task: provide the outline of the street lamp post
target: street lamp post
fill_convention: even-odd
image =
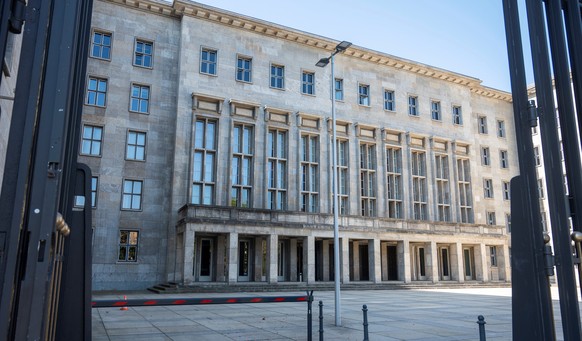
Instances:
[[[331,60],[331,85],[330,89],[331,93],[332,113],[332,155],[333,200],[333,206],[334,242],[334,268],[335,300],[335,326],[341,326],[340,278],[339,249],[339,229],[338,225],[339,213],[338,186],[337,153],[336,123],[335,100],[334,56],[346,50],[352,43],[346,41],[342,41],[336,46],[334,51],[329,57],[320,59],[315,65],[319,67],[325,67]]]

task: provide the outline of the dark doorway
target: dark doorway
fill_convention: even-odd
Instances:
[[[388,280],[398,280],[398,272],[397,251],[397,246],[395,245],[388,245],[387,250],[387,259],[388,257],[387,266]]]
[[[369,281],[369,264],[368,245],[366,244],[360,244],[359,247],[359,254],[360,280],[363,281]]]

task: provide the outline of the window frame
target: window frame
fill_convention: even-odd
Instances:
[[[487,117],[483,115],[479,115],[478,118],[478,130],[479,134],[488,135]]]
[[[383,100],[383,107],[385,111],[395,112],[396,110],[395,91],[391,89],[384,89]],[[386,98],[389,96],[387,96],[389,93],[391,98]]]
[[[152,97],[151,89],[151,85],[147,84],[132,82],[130,86],[130,92],[129,111],[133,113],[144,114],[149,114],[150,112],[151,97]],[[147,88],[147,98],[142,98],[141,96],[143,88]],[[147,111],[141,111],[141,105],[144,100],[147,106]],[[135,87],[139,87],[139,93],[137,98],[133,96]],[[136,100],[138,104],[138,109],[134,111],[133,106],[134,100]]]
[[[344,100],[344,80],[341,78],[335,78],[334,81],[334,100],[337,101],[343,102]],[[337,85],[339,84],[340,85],[339,89],[338,89]],[[338,98],[338,93],[340,96],[340,98]]]
[[[371,106],[370,89],[370,85],[368,84],[358,82],[358,105],[360,106],[369,107]],[[361,91],[364,90],[366,91]]]
[[[403,219],[403,187],[402,183],[403,179],[402,155],[403,151],[400,146],[387,145],[385,146],[386,152],[385,156],[386,162],[386,179],[387,187],[386,191],[387,211],[387,217],[395,219]]]
[[[231,179],[230,184],[229,206],[236,207],[249,208],[253,207],[253,178],[254,168],[256,125],[240,122],[234,122],[232,129],[233,129],[233,135],[231,139],[232,156],[231,154],[232,161],[230,169],[230,175]],[[243,183],[244,173],[239,170],[243,170],[244,160],[248,160],[249,169],[248,172],[248,183]],[[238,139],[239,149],[236,149],[233,144],[235,140],[235,131],[240,130],[238,134]],[[244,191],[248,191],[248,205],[246,206],[242,199]],[[235,174],[234,169],[235,165],[234,159],[241,160],[237,161],[239,169]],[[249,141],[245,142],[245,131],[250,131]],[[248,143],[248,149],[244,150],[245,143]],[[233,199],[233,191],[237,197]]]
[[[81,133],[81,139],[79,149],[79,155],[91,157],[101,157],[102,155],[103,146],[104,140],[104,126],[102,125],[98,125],[90,123],[83,123]],[[101,132],[100,139],[98,140],[92,139],[94,130],[92,128],[91,139],[87,139],[92,142],[90,142],[90,152],[92,149],[93,141],[99,141],[99,153],[97,154],[92,154],[91,152],[87,153],[83,153],[83,144],[85,140],[84,135],[85,127],[97,128],[101,128]]]
[[[453,125],[457,125],[462,126],[463,124],[462,110],[462,106],[460,105],[452,105],[452,111]]]
[[[506,138],[506,130],[505,121],[503,120],[498,119],[496,120],[497,124],[497,137],[502,138]]]
[[[190,190],[189,203],[196,205],[216,205],[216,193],[218,184],[217,173],[218,137],[218,133],[220,128],[218,119],[204,116],[196,116],[194,119],[194,138],[191,152],[192,156],[191,165]],[[201,155],[200,168],[200,179],[195,179],[196,169],[196,155]],[[209,140],[208,135],[208,128],[212,122],[214,129],[212,139],[212,149],[208,145]],[[194,187],[200,187],[199,202],[195,202],[194,197]],[[210,202],[204,202],[207,187],[211,188],[211,197]],[[206,177],[208,171],[208,167],[211,167],[212,181],[209,181]],[[199,122],[203,123],[204,131],[202,132],[196,131]],[[204,133],[201,137],[202,147],[197,145],[200,133]],[[208,165],[208,155],[212,155],[211,166]]]
[[[200,58],[199,71],[200,74],[216,77],[218,76],[218,49],[213,48],[204,46],[201,46],[199,58]],[[204,59],[204,53],[207,53],[209,56],[214,55],[214,60],[208,59]],[[211,71],[213,66],[215,71],[211,72]],[[206,71],[202,70],[206,68]]]
[[[511,199],[510,182],[508,181],[502,181],[502,188],[503,196],[503,200],[509,200]]]
[[[491,226],[495,226],[496,224],[496,215],[495,211],[486,211],[486,225]]]
[[[300,136],[300,143],[301,152],[300,163],[301,171],[300,194],[300,212],[316,213],[319,212],[320,199],[320,135],[302,132]]]
[[[420,116],[419,103],[419,99],[417,95],[413,95],[409,94],[408,97],[408,115],[412,117],[418,117]]]
[[[493,199],[494,197],[494,193],[493,180],[489,178],[484,178],[483,180],[484,198],[487,199]]]
[[[302,70],[301,75],[301,94],[311,96],[315,96],[315,72],[307,70]],[[311,78],[311,81],[308,79]]]
[[[267,161],[265,165],[267,174],[266,178],[267,182],[265,199],[267,209],[273,210],[284,211],[288,209],[289,197],[289,160],[289,146],[290,132],[289,130],[273,126],[267,127]],[[283,152],[280,151],[281,144],[280,137],[282,132],[283,143]],[[274,139],[270,142],[270,136],[272,132]],[[280,164],[283,172],[279,173]]]
[[[92,75],[87,75],[87,85],[85,96],[84,105],[91,106],[101,108],[107,108],[107,94],[109,87],[109,78],[105,77],[98,76]],[[99,93],[104,95],[103,105],[97,104],[98,100],[97,101]],[[97,84],[95,90],[90,90],[90,84],[91,80],[97,81]],[[95,99],[93,104],[89,102],[89,93],[95,93]],[[99,91],[100,80],[104,82],[106,87],[105,91]]]
[[[431,100],[431,118],[433,121],[442,122],[442,108],[441,101],[437,100]],[[435,105],[436,103],[436,107],[435,109]],[[436,115],[436,119],[435,117]]]
[[[93,28],[91,32],[91,37],[89,56],[91,58],[108,61],[111,61],[113,48],[113,36],[114,36],[113,32],[108,31],[97,28]],[[109,56],[110,57],[106,58],[99,56],[94,56],[93,52],[95,45],[95,34],[108,35],[110,40],[110,43],[108,47],[109,49]],[[104,44],[97,44],[102,47],[100,47],[101,55],[102,53]]]
[[[507,169],[509,168],[509,164],[508,151],[506,150],[501,149],[500,151],[499,149],[500,164],[500,168],[503,169]]]
[[[121,192],[121,201],[120,205],[122,211],[130,211],[139,212],[143,211],[143,207],[144,187],[145,182],[144,179],[130,178],[123,178]],[[130,207],[124,207],[124,200],[126,195],[130,195]],[[132,182],[132,192],[125,192],[126,182]],[[139,198],[139,208],[133,208],[133,202],[134,196]],[[135,183],[139,183],[141,184],[139,193],[135,192],[134,193]]]
[[[360,215],[366,217],[373,217],[377,216],[377,188],[378,184],[377,177],[377,144],[363,141],[359,143],[359,157],[360,161],[359,172],[360,177],[359,181],[360,205]]]
[[[139,239],[140,229],[119,229],[118,239],[117,258],[116,263],[138,263],[139,245]],[[128,260],[129,251],[129,247],[135,247],[135,260]],[[130,244],[130,237],[131,233],[136,233],[136,240],[135,244]],[[128,251],[126,251],[125,256],[123,260],[120,259],[121,253],[121,247],[126,247]],[[127,242],[122,244],[122,235],[123,231],[127,233]]]
[[[132,64],[133,66],[142,68],[147,69],[153,69],[154,63],[154,52],[155,44],[153,40],[145,39],[136,37],[134,41],[133,53]],[[142,52],[138,52],[137,48],[140,43],[144,44],[144,49]],[[145,46],[149,44],[150,46],[151,53],[147,54],[145,51]],[[142,58],[142,64],[138,64],[136,60],[139,54]],[[149,56],[150,65],[145,65],[145,60],[147,60],[146,56]]]
[[[481,149],[481,165],[484,166],[491,166],[491,155],[490,148],[487,146],[482,146]]]
[[[235,80],[239,82],[252,84],[253,58],[248,56],[237,54],[235,72]],[[245,62],[248,62],[248,68],[245,67]],[[248,80],[245,80],[245,75],[248,74]],[[241,61],[244,62],[241,67]],[[239,75],[241,75],[240,77],[239,79]]]
[[[272,89],[281,90],[285,90],[285,65],[281,64],[274,63],[270,63],[269,70],[269,87]],[[273,73],[274,69],[277,70],[281,69],[281,75],[275,74]],[[281,87],[277,86],[277,84],[280,79]],[[275,81],[275,85],[273,85],[274,83]]]
[[[145,131],[138,130],[132,129],[128,129],[126,135],[125,156],[125,160],[130,161],[145,162],[147,158],[147,132]],[[135,133],[136,135],[136,144],[135,144],[131,146],[134,146],[135,150],[134,154],[137,154],[138,147],[143,147],[143,159],[134,158],[130,158],[128,153],[129,146],[130,148],[130,143],[129,139],[131,133]],[[140,135],[143,134],[144,136],[144,142],[143,146],[138,144],[138,135]]]

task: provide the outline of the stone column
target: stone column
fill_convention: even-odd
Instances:
[[[330,241],[326,239],[327,240],[322,240],[322,261],[323,267],[322,271],[323,277],[323,281],[327,281],[334,280],[330,278],[330,264],[333,264],[333,260],[329,258],[329,251]]]
[[[260,236],[254,238],[254,257],[253,264],[254,262],[253,271],[253,279],[256,283],[262,281],[263,268],[266,264],[263,264],[263,254],[262,243],[264,237]]]
[[[226,253],[225,243],[226,235],[220,235],[217,237],[216,254],[216,282],[226,282],[226,265],[224,261]]]
[[[194,273],[195,249],[195,234],[193,226],[188,223],[184,232],[184,259],[182,260],[184,265],[183,270],[183,274],[184,284],[195,282]]]
[[[230,284],[237,283],[238,279],[238,233],[234,232],[228,234],[228,282]]]
[[[268,238],[267,247],[267,263],[268,269],[267,274],[269,283],[277,283],[278,277],[278,236],[274,234],[270,234]]]
[[[369,239],[368,242],[368,246],[370,266],[370,280],[376,283],[380,283],[382,274],[381,263],[381,248],[379,239]]]
[[[432,283],[437,283],[439,280],[439,273],[438,250],[436,242],[432,241],[426,244],[429,251],[427,259],[426,264],[428,268],[428,279],[432,281]]]
[[[304,245],[303,249],[304,253],[304,261],[305,265],[303,275],[305,280],[308,284],[315,283],[315,238],[312,236],[307,236],[304,240]]]
[[[384,243],[382,244],[381,242],[380,246],[381,254],[381,265],[380,263],[381,269],[381,281],[387,281],[388,279],[388,244]]]
[[[297,252],[297,240],[296,238],[292,238],[289,242],[290,251],[289,256],[290,254],[289,265],[289,281],[293,282],[297,282],[298,280],[297,267],[297,261],[298,257]]]
[[[474,247],[475,267],[475,279],[479,281],[485,282],[489,282],[489,270],[487,264],[487,252],[486,245],[482,243]]]
[[[343,237],[345,238],[340,238],[341,247],[340,252],[340,274],[341,282],[345,284],[350,282],[349,259],[349,238]]]
[[[498,260],[499,274],[500,280],[504,280],[506,282],[511,282],[511,269],[509,253],[509,249],[508,245],[501,245],[497,247],[498,251]]]
[[[353,266],[351,270],[353,271],[353,280],[355,281],[359,281],[360,279],[360,266],[359,247],[359,243],[358,241],[354,241],[352,242],[353,248],[352,256],[353,258]]]
[[[461,253],[460,247],[460,243],[449,244],[449,249],[450,271],[450,276],[451,280],[459,282],[462,274],[462,267],[460,267],[459,263],[462,259],[457,256]]]
[[[399,242],[397,247],[399,256],[400,255],[399,263],[399,279],[404,281],[406,284],[411,282],[412,275],[410,251],[410,245],[409,240],[404,240]]]
[[[464,255],[463,245],[459,242],[455,243],[457,244],[453,244],[457,251],[456,258],[457,265],[456,270],[457,271],[459,275],[458,280],[459,283],[464,283],[465,281],[464,260],[464,258],[463,253]]]

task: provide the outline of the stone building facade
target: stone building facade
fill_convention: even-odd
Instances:
[[[280,282],[311,283],[333,281],[333,249],[339,246],[342,283],[510,281],[509,246],[506,226],[509,221],[509,180],[519,173],[510,93],[484,87],[478,79],[354,45],[336,57],[333,95],[330,68],[316,68],[315,63],[332,52],[338,41],[190,1],[94,1],[92,37],[87,72],[87,92],[79,159],[93,170],[93,289],[137,289],[168,280],[193,285],[204,282],[226,283],[263,282],[274,285]],[[340,246],[333,243],[331,164],[331,97],[335,99],[337,114],[340,216],[339,220]]]

